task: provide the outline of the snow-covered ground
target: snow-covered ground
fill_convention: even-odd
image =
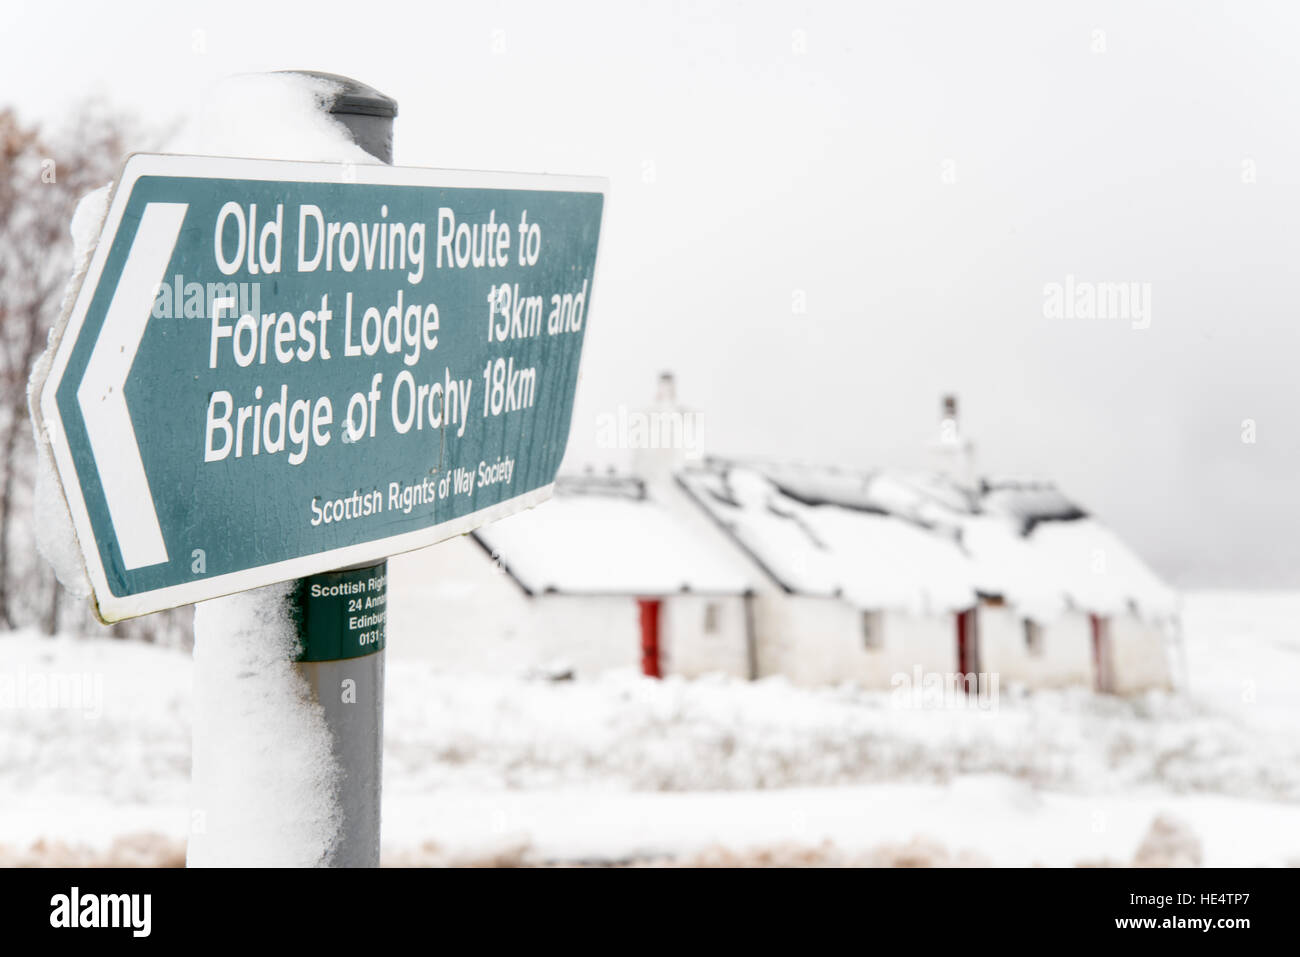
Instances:
[[[1189,692],[1118,700],[1082,690],[1002,696],[993,710],[911,710],[886,695],[845,687],[809,692],[779,681],[649,681],[629,673],[576,682],[435,672],[430,665],[390,650],[385,731],[385,858],[394,863],[624,861],[1067,864],[1131,861],[1157,817],[1179,831],[1177,858],[1221,865],[1300,864],[1300,594],[1199,593],[1185,599]],[[22,633],[0,637],[0,848],[0,859],[91,860],[127,835],[153,834],[115,848],[116,859],[178,860],[188,828],[190,659],[180,652],[109,640],[48,639]],[[44,688],[62,707],[38,700]]]

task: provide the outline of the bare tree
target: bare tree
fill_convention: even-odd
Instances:
[[[158,137],[145,135],[134,121],[93,100],[76,109],[63,125],[52,131],[25,124],[11,109],[0,110],[0,626],[10,629],[37,622],[50,634],[59,628],[61,603],[58,581],[36,554],[32,507],[36,455],[27,408],[26,382],[33,364],[45,347],[49,331],[58,314],[72,267],[71,217],[82,195],[111,182],[123,157],[133,149],[152,147]],[[166,623],[155,621],[116,632],[151,637]]]
[[[28,428],[26,410],[26,378],[31,365],[44,346],[44,338],[61,294],[60,276],[67,277],[69,258],[64,228],[69,212],[65,187],[58,184],[57,162],[35,128],[24,126],[12,111],[0,112],[0,283],[0,625],[15,627],[14,589],[16,581],[15,564],[15,498],[21,487],[30,481],[31,456],[23,444]]]

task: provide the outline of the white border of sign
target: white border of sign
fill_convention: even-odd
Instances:
[[[55,397],[103,271],[104,264],[116,232],[137,179],[149,175],[218,179],[237,179],[455,188],[590,192],[602,194],[602,235],[607,221],[609,182],[603,178],[454,170],[329,162],[313,162],[141,153],[127,156],[114,187],[99,238],[72,304],[53,330],[53,357],[43,381],[33,384],[32,412],[39,432],[49,442],[94,596],[97,616],[107,623],[344,567],[377,562],[389,556],[441,542],[543,502],[552,495],[553,483],[468,515],[430,527],[378,540],[127,596],[114,596],[109,587]],[[600,260],[598,246],[593,272],[593,290]]]

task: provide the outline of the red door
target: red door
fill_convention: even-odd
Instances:
[[[638,599],[640,617],[642,669],[644,675],[655,678],[662,678],[660,666],[660,617],[661,601],[657,599]]]
[[[1112,654],[1110,635],[1109,620],[1093,613],[1090,617],[1093,647],[1094,673],[1095,690],[1107,693],[1114,690]]]
[[[964,676],[960,681],[967,693],[978,692],[977,686],[979,667],[978,640],[976,609],[972,608],[958,613],[956,617],[957,635],[957,660],[959,673]]]

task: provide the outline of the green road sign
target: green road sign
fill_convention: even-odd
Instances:
[[[102,619],[115,620],[380,558],[457,535],[548,498],[566,444],[593,286],[606,182],[596,179],[165,155],[134,155],[125,163],[83,283],[56,334],[53,359],[33,403],[38,428],[48,437]]]

